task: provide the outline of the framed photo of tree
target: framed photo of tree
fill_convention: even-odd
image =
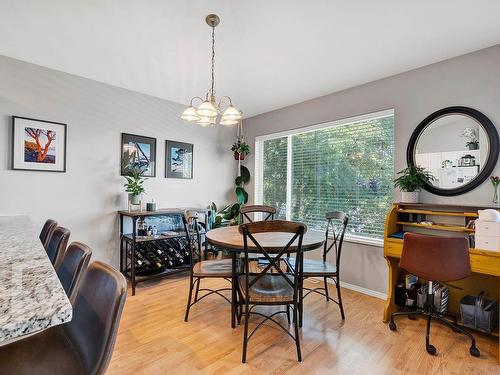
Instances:
[[[52,172],[66,172],[66,131],[67,125],[62,123],[35,119],[23,117],[12,116],[12,169],[17,170],[47,171]]]
[[[122,133],[121,158],[121,176],[127,175],[127,170],[133,169],[134,170],[139,170],[141,175],[145,177],[156,177],[156,138],[124,133]]]
[[[165,178],[172,178],[193,179],[193,144],[186,143],[167,140],[166,143],[165,154]]]

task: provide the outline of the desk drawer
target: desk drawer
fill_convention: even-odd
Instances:
[[[496,236],[500,236],[500,222],[489,222],[480,220],[476,220],[475,225],[475,231],[476,235]]]
[[[477,234],[476,233],[475,240],[475,248],[485,250],[496,251],[500,251],[500,236],[481,235]]]
[[[401,257],[403,245],[402,243],[398,243],[390,242],[386,241],[384,244],[384,254],[385,256],[396,257]]]

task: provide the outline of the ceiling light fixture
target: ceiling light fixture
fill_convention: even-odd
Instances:
[[[238,124],[242,118],[242,112],[235,108],[232,103],[231,98],[227,96],[222,97],[218,103],[215,96],[215,27],[220,23],[220,18],[214,14],[210,14],[205,19],[206,23],[212,28],[211,72],[211,87],[203,100],[201,97],[192,97],[190,104],[181,115],[181,119],[198,124],[203,127],[215,125],[217,123],[228,126]],[[198,99],[202,102],[196,109],[193,105],[193,102]]]

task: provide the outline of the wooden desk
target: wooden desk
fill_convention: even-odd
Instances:
[[[387,214],[385,226],[384,245],[384,256],[387,260],[389,271],[389,279],[386,305],[384,310],[383,321],[388,322],[391,314],[399,309],[395,302],[395,288],[397,284],[400,270],[399,265],[399,260],[402,254],[403,240],[390,237],[391,234],[401,231],[416,231],[428,234],[439,235],[468,236],[475,231],[466,227],[469,220],[477,219],[477,208],[460,206],[416,205],[394,204]],[[500,299],[500,252],[495,252],[470,248],[470,262],[473,275],[463,280],[449,283],[463,289],[449,288],[449,310],[453,315],[460,316],[459,301],[465,294],[476,295],[481,291],[485,291],[486,295],[498,300]],[[416,225],[408,218],[408,214],[423,215],[423,219],[438,222],[439,217],[452,218],[456,221],[464,220],[463,224],[458,222],[452,223],[429,225]],[[492,334],[499,337],[498,326]]]
[[[38,236],[27,216],[1,216],[0,221],[0,345],[4,345],[13,340],[53,326],[71,321],[72,317],[72,307],[54,269]]]

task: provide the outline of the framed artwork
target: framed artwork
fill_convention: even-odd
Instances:
[[[165,178],[172,178],[193,179],[193,144],[186,143],[167,140],[165,150],[166,150],[165,161]]]
[[[12,169],[17,170],[45,171],[50,172],[66,172],[66,130],[67,126],[66,124],[36,119],[14,116],[13,115],[12,120],[13,131],[12,132]]]
[[[126,174],[126,170],[130,168],[141,170],[141,175],[147,177],[156,177],[156,139],[149,137],[130,134],[122,133],[121,158],[121,174],[122,176]]]

